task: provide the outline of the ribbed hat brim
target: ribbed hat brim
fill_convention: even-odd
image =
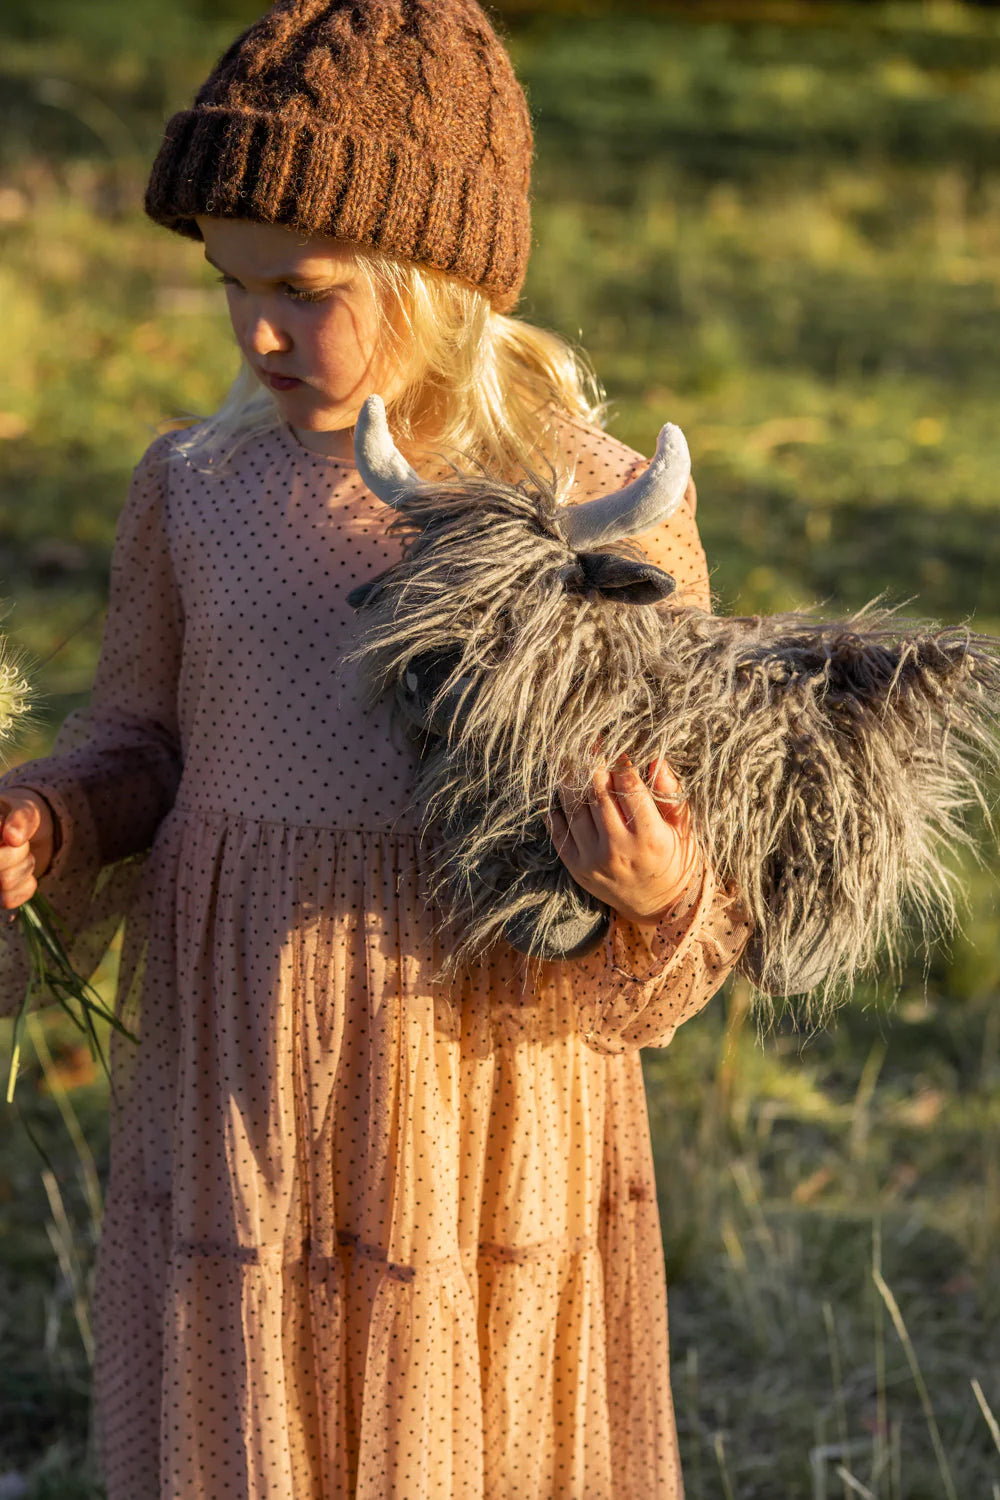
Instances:
[[[393,142],[368,135],[357,138],[326,125],[287,116],[203,106],[177,113],[170,120],[147,187],[145,209],[155,221],[186,236],[200,240],[195,215],[240,218],[278,224],[362,244],[448,272],[482,289],[500,311],[509,310],[517,300],[531,240],[528,204],[502,192],[482,165],[438,164],[409,142]]]

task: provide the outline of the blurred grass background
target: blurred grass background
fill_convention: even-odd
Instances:
[[[720,609],[750,611],[813,603],[856,607],[880,591],[922,613],[1000,630],[1000,435],[997,422],[1000,259],[1000,12],[951,0],[861,6],[766,0],[623,6],[512,0],[501,9],[536,122],[535,248],[522,312],[588,348],[612,402],[612,430],[646,453],[665,418],[682,423],[693,449],[701,526]],[[690,1500],[1000,1498],[1000,1297],[1000,944],[995,837],[980,871],[969,870],[965,933],[893,983],[858,994],[829,1033],[806,1039],[785,1018],[761,1041],[737,982],[664,1051],[644,1053],[671,1293],[675,1396]],[[232,34],[263,8],[243,0],[8,0],[0,65],[0,311],[9,355],[0,372],[0,596],[14,602],[4,625],[41,667],[42,716],[20,755],[43,752],[65,711],[85,700],[99,645],[109,550],[131,468],[164,419],[213,409],[235,368],[223,301],[195,248],[145,223],[137,205],[165,117],[185,102]],[[0,1499],[100,1496],[88,1444],[88,1289],[99,1225],[107,1098],[71,1031],[46,1012],[18,1092],[23,1122],[8,1110],[0,1137]],[[23,1123],[51,1158],[44,1172]]]

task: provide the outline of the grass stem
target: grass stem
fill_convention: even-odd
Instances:
[[[844,1397],[842,1371],[833,1309],[829,1301],[824,1299],[822,1306],[822,1311],[826,1332],[834,1389],[834,1401],[837,1423],[838,1438],[842,1449],[846,1450],[848,1442],[848,1429]],[[843,1481],[845,1488],[845,1497],[847,1493],[846,1481]]]
[[[1000,1425],[988,1403],[978,1379],[973,1378],[971,1382],[972,1389],[990,1432],[998,1452],[1000,1454]]]
[[[728,1469],[725,1454],[723,1433],[717,1431],[713,1438],[713,1447],[719,1470],[721,1482],[726,1500],[735,1500],[735,1495]]]
[[[878,1496],[871,1490],[857,1479],[842,1465],[838,1465],[836,1472],[848,1490],[853,1494],[860,1496],[864,1500],[878,1500]]]
[[[959,1500],[926,1384],[910,1337],[895,1297],[876,1265],[873,1269],[873,1279],[892,1320],[905,1352],[931,1437],[942,1481],[948,1500]]]
[[[49,1048],[44,1029],[34,1014],[28,1017],[28,1032],[33,1046],[40,1060],[48,1087],[57,1104],[65,1127],[73,1145],[83,1180],[94,1239],[98,1238],[103,1215],[103,1197],[95,1160]]]
[[[13,1100],[24,1033],[31,1003],[34,998],[47,992],[62,1008],[77,1028],[86,1036],[92,1057],[99,1063],[110,1084],[110,1070],[94,1023],[99,1019],[135,1043],[139,1040],[105,1004],[98,992],[74,970],[59,929],[58,918],[46,899],[37,895],[17,909],[17,918],[28,950],[30,977],[27,989],[15,1018],[6,1094],[7,1104]]]

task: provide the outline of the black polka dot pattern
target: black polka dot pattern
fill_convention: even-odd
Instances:
[[[162,438],[139,464],[116,544],[109,618],[90,716],[67,727],[52,756],[6,778],[42,790],[58,813],[65,842],[43,888],[74,930],[105,942],[119,910],[128,908],[118,1004],[141,1044],[116,1043],[112,1163],[95,1298],[97,1419],[110,1500],[667,1500],[681,1494],[669,1382],[665,1282],[639,1046],[660,1044],[719,987],[747,936],[738,902],[705,871],[651,937],[616,922],[604,950],[576,964],[531,968],[506,948],[447,988],[437,979],[441,956],[411,793],[413,761],[382,707],[367,713],[346,658],[359,626],[345,595],[395,557],[385,511],[348,464],[312,455],[285,429],[247,443],[220,474],[198,472]],[[639,456],[604,434],[567,421],[564,442],[577,461],[575,499],[606,492],[631,476]],[[643,543],[688,595],[707,602],[706,568],[689,505]]]

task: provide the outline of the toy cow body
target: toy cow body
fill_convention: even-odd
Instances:
[[[350,596],[368,625],[360,659],[374,697],[389,689],[421,738],[420,797],[433,838],[436,896],[453,925],[453,960],[481,952],[500,938],[541,959],[573,958],[601,940],[609,911],[574,882],[554,852],[543,820],[568,772],[587,783],[598,755],[611,762],[624,753],[639,767],[664,758],[680,778],[700,844],[719,879],[740,891],[754,925],[742,970],[768,995],[844,987],[896,942],[907,915],[946,927],[954,916],[947,853],[971,840],[962,815],[974,803],[986,807],[979,779],[998,759],[1000,642],[959,628],[939,629],[901,622],[883,609],[828,624],[806,614],[731,619],[668,604],[674,581],[625,540],[659,524],[682,502],[691,466],[682,432],[668,423],[647,471],[618,494],[566,508],[534,477],[517,487],[478,477],[425,486],[390,442],[380,398],[371,397],[354,436],[359,470],[372,491],[398,510],[403,560]]]

